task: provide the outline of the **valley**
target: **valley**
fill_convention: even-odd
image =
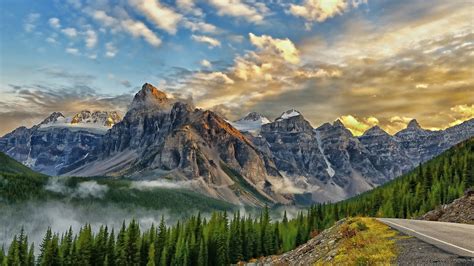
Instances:
[[[104,212],[104,206],[97,208],[103,214],[93,213],[94,205],[102,201],[95,197],[99,194],[96,189],[93,194],[82,194],[83,198],[73,199],[80,195],[73,190],[91,182],[91,178],[65,178],[69,195],[62,195],[52,192],[46,176],[37,174],[6,156],[2,156],[2,179],[0,193],[4,204],[19,201],[34,203],[32,209],[19,205],[23,210],[32,211],[35,207],[44,212],[48,200],[65,197],[77,207],[67,206],[59,209],[73,218],[71,211],[80,212],[85,209],[90,215],[88,225],[79,224],[80,228],[70,232],[63,226],[58,226],[73,239],[76,233],[79,239],[86,238],[96,245],[102,241],[118,244],[121,240],[100,224],[107,224],[116,230],[121,227],[120,221],[127,220],[128,226],[123,225],[118,235],[127,235],[126,245],[130,245],[133,237],[135,245],[142,247],[131,257],[115,257],[118,261],[122,260],[126,263],[133,263],[129,259],[145,262],[151,260],[182,264],[197,264],[201,260],[205,260],[205,265],[220,265],[289,251],[302,244],[323,230],[330,227],[341,218],[362,216],[383,217],[416,218],[439,205],[448,203],[463,195],[465,190],[474,185],[473,162],[474,140],[471,139],[457,145],[435,158],[404,175],[375,189],[350,199],[332,204],[317,204],[306,210],[297,211],[295,215],[285,212],[276,216],[267,208],[260,212],[247,213],[243,212],[219,212],[192,214],[181,216],[180,222],[159,220],[159,214],[171,217],[171,213],[151,212],[162,197],[173,202],[170,206],[179,207],[175,203],[184,200],[174,193],[171,199],[167,199],[164,190],[152,190],[140,197],[135,189],[131,189],[130,181],[120,180],[94,179],[95,184],[109,187],[104,197],[108,211]],[[82,252],[90,252],[83,249],[100,250],[99,246],[85,246],[85,241],[77,251],[64,251],[68,242],[59,239],[59,235],[55,234],[41,238],[42,246],[52,244],[65,248],[44,250],[40,258],[53,258],[79,260],[103,260],[121,253],[119,246],[113,247],[114,253],[100,257],[93,255],[83,257]],[[137,215],[144,210],[149,212],[143,216],[147,223],[142,220],[128,219],[120,214]],[[157,252],[152,258],[146,256],[152,245]],[[17,198],[18,192],[12,193],[16,190],[25,192],[24,197]],[[25,244],[25,240],[14,239],[12,243]],[[100,217],[91,227],[92,216]],[[21,218],[12,216],[17,226]],[[65,223],[72,224],[78,223],[67,218]],[[127,188],[116,195],[113,190]],[[121,208],[112,207],[111,203],[117,203]],[[3,226],[11,219],[4,217]],[[131,192],[132,198],[127,197],[127,190]],[[219,206],[210,204],[206,207],[215,208]],[[120,209],[130,203],[131,208]],[[193,206],[198,206],[196,201],[192,200]],[[58,206],[53,205],[52,209],[58,210]],[[53,211],[53,216],[57,217],[58,213]],[[122,251],[129,252],[129,248]],[[185,232],[197,232],[191,234]]]

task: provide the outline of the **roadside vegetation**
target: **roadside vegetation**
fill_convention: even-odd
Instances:
[[[336,265],[389,265],[393,263],[397,255],[395,240],[397,233],[384,224],[372,218],[367,218],[360,217],[356,218],[352,218],[342,225],[340,231],[343,237],[338,252],[333,261]],[[316,265],[320,265],[320,263],[316,263]]]

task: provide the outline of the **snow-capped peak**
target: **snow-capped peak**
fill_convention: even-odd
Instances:
[[[270,123],[271,121],[266,117],[261,114],[255,112],[251,112],[244,117],[240,119],[233,122],[230,122],[230,124],[240,131],[245,132],[258,133],[256,132],[260,131],[262,125]]]
[[[264,124],[270,123],[270,121],[268,118],[261,114],[256,112],[250,112],[244,117],[234,122],[247,121],[258,121]]]
[[[66,117],[61,114],[62,113],[56,112],[52,114],[40,124],[40,128],[44,129],[53,127],[56,128],[68,128],[72,130],[79,130],[92,131],[96,133],[104,133],[114,125],[122,120],[121,116],[115,111],[110,112],[106,111],[96,111],[92,112],[87,110],[82,111],[77,113],[70,117]]]
[[[279,121],[291,118],[292,117],[300,116],[301,114],[300,112],[294,109],[291,109],[281,114],[275,121]]]
[[[41,125],[50,124],[60,122],[62,122],[65,118],[63,114],[59,112],[54,112],[50,115],[39,124]]]

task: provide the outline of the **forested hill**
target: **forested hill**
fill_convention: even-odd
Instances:
[[[11,158],[5,154],[1,152],[0,153],[0,173],[18,174],[33,175],[37,176],[41,175],[43,175],[36,172],[25,166],[19,162]]]
[[[142,231],[137,222],[133,221],[127,226],[115,230],[103,226],[97,233],[93,233],[90,225],[85,225],[77,234],[70,230],[61,235],[48,230],[40,246],[39,252],[35,258],[32,247],[28,250],[28,240],[24,233],[13,239],[8,252],[0,250],[0,260],[9,265],[33,265],[35,261],[42,265],[224,265],[287,251],[305,242],[321,230],[330,226],[338,219],[348,216],[416,217],[442,203],[446,203],[460,196],[466,188],[474,186],[474,138],[454,147],[411,172],[383,186],[349,200],[334,204],[325,204],[315,205],[305,212],[301,212],[293,219],[287,219],[286,212],[281,221],[271,221],[267,207],[259,217],[244,217],[237,213],[231,216],[224,212],[214,212],[210,219],[204,219],[199,215],[182,221],[172,226],[166,226],[163,222],[157,227],[153,226]]]

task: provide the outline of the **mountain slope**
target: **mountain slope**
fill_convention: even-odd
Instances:
[[[25,166],[19,162],[13,159],[5,154],[1,152],[0,153],[0,173],[14,174],[33,175],[37,175],[41,176],[42,174],[36,172]]]
[[[68,175],[90,176],[99,175],[115,175],[148,176],[152,179],[163,178],[186,181],[198,181],[193,183],[194,189],[208,195],[235,203],[243,202],[247,204],[258,205],[263,205],[262,198],[269,202],[289,202],[286,198],[274,193],[265,178],[271,175],[279,179],[279,174],[272,161],[259,151],[249,139],[214,112],[197,109],[189,104],[181,102],[174,102],[167,98],[165,94],[149,84],[145,84],[132,100],[131,107],[121,122],[112,127],[102,139],[100,144],[89,157],[84,160],[83,164],[64,173]],[[247,193],[248,189],[243,189],[221,165],[236,171],[256,193]]]
[[[62,177],[51,177],[38,173],[0,152],[0,207],[6,208],[12,204],[21,202],[40,203],[57,200],[71,202],[79,206],[100,206],[109,204],[122,208],[136,207],[159,210],[169,209],[173,212],[186,212],[218,210],[230,210],[234,208],[232,204],[214,199],[192,191],[188,187],[173,183],[162,183],[135,182],[131,180],[106,178]]]

